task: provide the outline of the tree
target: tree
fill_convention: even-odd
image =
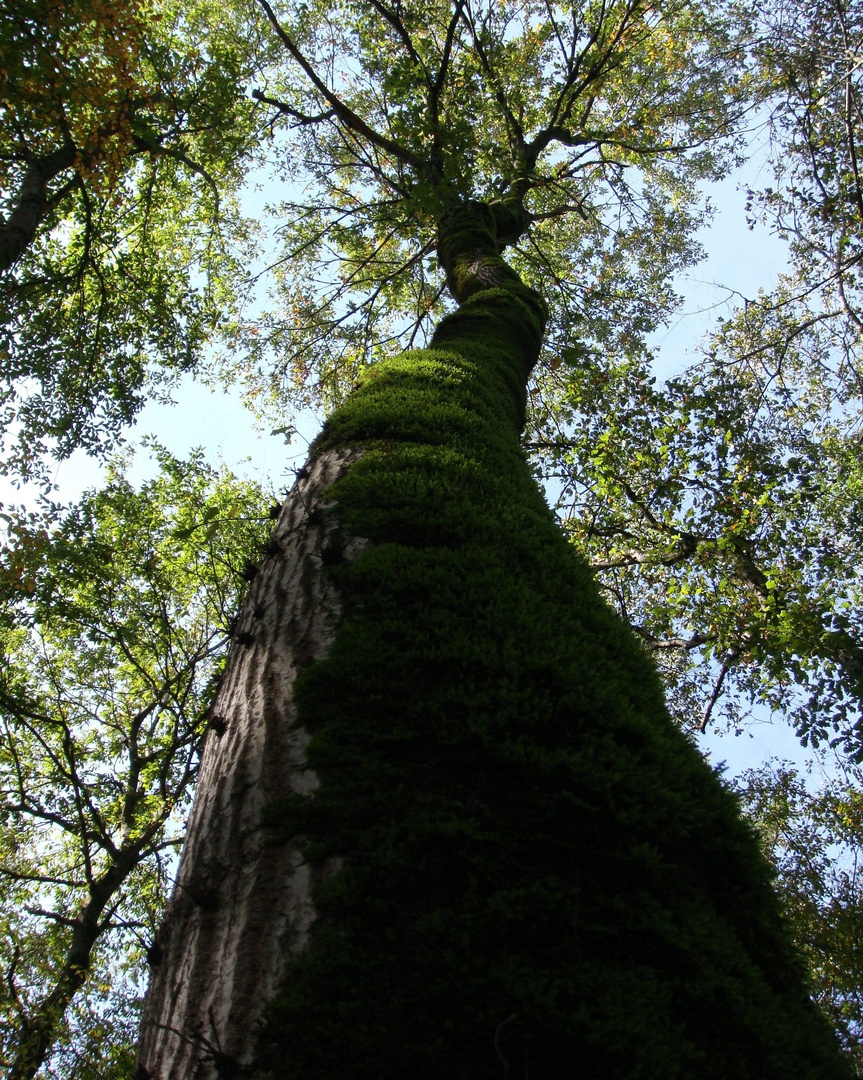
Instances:
[[[860,593],[860,334],[858,271],[863,203],[858,157],[861,128],[860,11],[839,1],[796,7],[777,1],[757,5],[751,57],[765,87],[775,183],[749,195],[753,226],[760,217],[789,241],[790,268],[771,291],[747,299],[705,342],[703,359],[661,387],[644,368],[622,365],[597,352],[582,353],[562,396],[564,406],[579,421],[575,433],[547,422],[534,437],[548,470],[563,479],[562,513],[575,542],[595,566],[608,593],[662,663],[680,722],[695,726],[731,724],[740,730],[754,704],[787,716],[805,745],[827,742],[860,761],[863,664]]]
[[[252,485],[206,467],[199,454],[181,462],[156,447],[160,474],[136,490],[125,477],[128,460],[115,461],[104,486],[68,509],[46,503],[41,514],[4,513],[8,537],[0,558],[0,882],[0,1061],[9,1080],[33,1077],[44,1064],[67,1080],[130,1075],[139,1005],[129,983],[144,952],[153,962],[155,933],[197,768],[199,743],[206,726],[242,584],[244,564],[255,557],[267,521],[262,493]]]
[[[549,310],[533,284],[543,266],[559,292],[550,316],[556,345],[575,323],[562,266],[582,256],[624,261],[625,240],[598,244],[608,194],[654,221],[674,220],[665,198],[686,199],[686,181],[716,163],[686,151],[724,128],[737,89],[706,61],[730,43],[719,25],[690,5],[661,12],[634,4],[587,6],[569,21],[552,5],[372,5],[302,5],[289,29],[262,0],[273,29],[307,80],[259,94],[297,125],[319,167],[327,201],[299,219],[300,263],[331,242],[340,260],[330,294],[312,308],[311,328],[292,353],[300,376],[314,339],[321,345],[320,390],[337,396],[344,371],[359,372],[356,388],[330,417],[286,505],[246,603],[214,711],[220,726],[208,737],[192,820],[145,1010],[138,1073],[144,1077],[248,1077],[553,1076],[579,1067],[592,1076],[845,1076],[848,1072],[805,991],[801,965],[786,942],[767,866],[732,797],[669,718],[645,652],[612,614],[546,509],[519,446],[528,377],[541,351]],[[430,345],[367,366],[382,318],[416,314],[405,333],[418,335],[435,299],[424,274],[431,243],[457,309],[439,321]],[[681,55],[695,86],[706,69],[705,103],[684,114],[671,68]],[[640,99],[650,103],[638,134],[619,115]],[[639,90],[621,97],[617,75],[625,63]],[[470,90],[477,119],[468,130],[461,103]],[[634,224],[632,248],[651,243]],[[528,281],[502,260],[505,247]],[[650,305],[633,326],[650,325]]]
[[[524,406],[522,381],[538,350],[544,307],[497,255],[498,237],[516,232],[522,210],[470,204],[442,228],[441,259],[461,308],[440,325],[432,346],[377,365],[324,429],[304,477],[289,500],[240,622],[241,648],[233,654],[215,708],[225,730],[211,739],[142,1030],[142,1075],[357,1075],[555,1075],[579,1060],[591,1074],[783,1075],[790,1068],[813,1075],[845,1075],[802,989],[799,969],[785,945],[767,871],[731,796],[668,717],[644,653],[607,608],[546,510],[517,446]],[[295,699],[288,678],[300,672]]]
[[[815,998],[831,1019],[859,1075],[863,1050],[860,1036],[863,1023],[859,961],[861,925],[859,870],[863,800],[859,767],[843,770],[817,786],[788,762],[769,762],[759,769],[749,771],[735,782],[747,811],[758,824],[765,850],[778,869],[778,883],[797,943],[805,953],[814,976]]]
[[[77,0],[61,5],[44,0],[5,0],[0,7],[4,28],[0,49],[0,356],[3,378],[0,423],[4,436],[3,471],[26,476],[37,473],[45,450],[64,457],[79,445],[94,451],[109,449],[149,395],[201,361],[203,349],[219,326],[229,321],[239,302],[237,247],[248,244],[251,226],[239,212],[235,197],[262,135],[245,86],[267,60],[240,6],[230,4]]]

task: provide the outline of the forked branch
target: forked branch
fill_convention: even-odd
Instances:
[[[392,156],[399,161],[421,171],[425,170],[426,162],[407,149],[371,128],[368,124],[335,94],[318,75],[310,63],[281,25],[267,0],[258,0],[279,39],[310,80],[313,85],[332,108],[336,116],[349,129]]]

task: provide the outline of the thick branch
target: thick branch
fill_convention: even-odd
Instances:
[[[62,171],[72,166],[75,160],[76,150],[72,144],[68,144],[53,152],[32,162],[27,168],[23,176],[16,205],[9,217],[0,227],[0,272],[6,271],[17,261],[32,242],[47,210],[48,202],[48,183]]]

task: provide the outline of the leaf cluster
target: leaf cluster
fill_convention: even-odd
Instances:
[[[5,511],[6,543],[0,554],[0,972],[0,1059],[13,1076],[31,1076],[45,1060],[67,1077],[110,1065],[125,1032],[132,1032],[144,956],[154,957],[155,936],[191,796],[199,753],[243,585],[243,568],[263,541],[267,523],[264,494],[252,484],[206,466],[200,453],[183,462],[156,447],[159,475],[136,489],[126,477],[128,460],[115,461],[103,490],[87,492],[78,504],[65,508],[45,502],[39,511]],[[122,1006],[117,1027],[109,1016],[116,1002]]]
[[[669,677],[678,686],[681,721],[703,728],[722,716],[739,726],[754,701],[788,715],[806,744],[829,739],[856,757],[860,752],[861,651],[859,641],[860,464],[856,438],[861,413],[843,373],[822,364],[830,327],[787,340],[800,315],[792,303],[777,306],[766,303],[751,306],[714,341],[717,351],[677,378],[659,386],[644,364],[611,365],[579,353],[562,401],[577,425],[560,433],[547,424],[535,443],[550,456],[562,485],[558,503],[574,541],[589,556],[617,607],[637,628],[648,648],[662,658],[672,653]]]
[[[790,266],[770,292],[758,293],[720,321],[703,346],[703,357],[663,386],[655,385],[645,358],[626,354],[619,339],[610,351],[563,342],[557,379],[544,388],[545,410],[532,437],[543,470],[560,484],[560,511],[574,539],[596,568],[610,597],[661,662],[680,721],[695,727],[742,725],[757,706],[787,716],[806,745],[828,742],[860,760],[861,728],[860,522],[861,325],[857,313],[855,265],[862,223],[855,151],[863,129],[859,104],[859,12],[838,2],[794,8],[776,0],[754,8],[748,60],[769,118],[776,185],[749,194],[753,227],[757,215],[788,239]]]
[[[192,5],[163,0],[140,3],[79,0],[60,6],[44,0],[5,1],[0,7],[4,28],[0,51],[0,423],[4,471],[27,475],[39,472],[39,456],[47,450],[63,457],[79,445],[94,451],[111,447],[147,397],[179,373],[200,363],[205,344],[236,303],[241,276],[237,245],[250,243],[250,227],[240,212],[235,198],[261,134],[244,86],[264,60],[255,31],[239,7],[198,0]]]

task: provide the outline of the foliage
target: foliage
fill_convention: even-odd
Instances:
[[[3,470],[25,475],[39,471],[39,455],[46,450],[63,456],[79,445],[94,451],[111,447],[149,394],[201,360],[203,347],[238,302],[237,283],[242,276],[237,244],[249,245],[251,224],[242,218],[235,198],[258,142],[254,108],[244,88],[265,56],[241,5],[165,0],[72,0],[61,5],[48,0],[2,0],[0,12],[4,28],[0,44],[0,392]]]
[[[530,441],[542,470],[562,480],[561,515],[617,604],[661,661],[679,717],[689,724],[743,723],[754,701],[787,712],[804,740],[836,740],[857,755],[861,675],[856,433],[859,421],[857,278],[861,193],[857,156],[860,122],[859,12],[834,0],[803,7],[767,0],[754,9],[632,0],[569,7],[531,0],[364,4],[321,0],[239,15],[229,7],[113,4],[78,0],[58,17],[32,0],[11,12],[3,62],[3,191],[10,207],[41,168],[42,222],[8,279],[5,419],[8,469],[34,470],[40,449],[108,446],[158,382],[197,362],[218,327],[228,342],[222,373],[249,378],[261,409],[285,410],[310,399],[338,402],[363,367],[407,342],[421,344],[445,305],[433,240],[438,217],[463,196],[521,200],[530,229],[508,240],[512,264],[547,297],[552,317],[532,400]],[[720,327],[702,362],[663,388],[650,383],[646,337],[674,307],[673,274],[698,258],[694,229],[707,215],[699,183],[721,174],[734,156],[736,126],[758,100],[770,110],[776,184],[752,196],[752,209],[791,240],[792,273]],[[229,243],[250,237],[232,199],[260,133],[243,85],[257,66],[258,115],[274,136],[270,161],[295,193],[275,205],[280,247],[273,264],[277,307],[250,322],[238,316],[235,287],[243,274]],[[76,159],[48,177],[46,161],[61,162],[74,146]]]
[[[29,0],[8,46],[6,96],[28,123],[7,124],[7,190],[20,190],[31,163],[74,141],[81,163],[45,182],[45,222],[27,255],[55,251],[36,274],[66,295],[14,286],[6,423],[19,442],[10,466],[32,470],[37,448],[110,444],[158,379],[196,362],[217,325],[227,337],[223,374],[249,378],[260,408],[278,413],[308,399],[338,402],[361,368],[407,342],[421,344],[445,305],[433,240],[439,216],[462,196],[520,199],[531,228],[508,240],[512,264],[547,297],[552,315],[539,374],[531,393],[531,441],[541,469],[564,480],[561,514],[611,594],[664,666],[678,714],[689,724],[743,723],[753,701],[787,712],[806,740],[840,739],[850,753],[858,753],[859,627],[855,433],[859,420],[855,281],[859,227],[857,13],[834,0],[803,10],[770,0],[749,13],[721,5],[664,4],[660,9],[634,0],[568,7],[530,0],[363,4],[322,0],[274,9],[264,0],[246,23],[226,7],[143,8],[78,0],[48,35],[32,36],[39,0]],[[751,204],[791,237],[795,273],[721,327],[703,362],[663,389],[650,384],[645,340],[676,303],[672,275],[699,256],[694,230],[706,213],[700,185],[731,163],[740,119],[760,99],[770,108],[777,182]],[[278,204],[277,307],[249,323],[233,309],[233,287],[241,275],[226,240],[245,234],[230,201],[257,133],[241,81],[262,64],[254,94],[274,136],[270,161],[295,193]],[[83,268],[95,259],[84,293],[54,257]]]
[[[860,144],[863,133],[863,73],[861,69],[860,44],[863,39],[863,15],[858,6],[843,0],[820,0],[802,7],[775,0],[759,13],[762,33],[755,54],[774,89],[774,105],[769,118],[773,137],[772,165],[777,186],[751,192],[753,215],[760,213],[788,238],[798,283],[820,294],[824,312],[842,313],[859,336],[863,329],[859,266],[863,256],[863,179],[861,175]]]
[[[592,356],[569,379],[568,400],[582,415],[575,439],[565,434],[555,446],[566,486],[561,495],[573,539],[587,552],[620,610],[637,626],[648,648],[661,656],[678,651],[711,661],[678,676],[679,714],[704,729],[712,719],[719,694],[725,691],[724,715],[739,727],[753,701],[790,716],[805,743],[831,738],[853,756],[861,753],[859,719],[863,655],[859,646],[860,461],[854,432],[860,420],[859,402],[838,397],[836,382],[825,378],[821,360],[828,329],[787,344],[784,335],[796,311],[790,303],[781,309],[751,308],[721,332],[726,356],[715,355],[660,387],[645,366],[613,367]],[[747,341],[754,355],[744,356]]]
[[[813,975],[815,998],[835,1027],[859,1077],[863,1073],[863,998],[860,975],[860,943],[863,930],[863,905],[861,901],[859,855],[863,842],[863,776],[858,768],[844,769],[817,786],[788,762],[772,762],[742,775],[735,783],[742,796],[744,806],[759,827],[766,852],[778,869],[778,884],[797,943],[807,956]]]
[[[512,265],[536,288],[540,283],[551,309],[549,346],[572,335],[631,352],[674,301],[669,276],[698,254],[690,234],[705,212],[696,184],[723,171],[731,156],[735,123],[749,102],[749,77],[741,65],[740,30],[707,4],[669,2],[658,7],[638,0],[561,5],[529,0],[435,0],[429,3],[317,2],[283,6],[278,12],[259,0],[290,63],[279,68],[257,97],[274,110],[273,126],[286,143],[279,177],[302,186],[304,194],[278,203],[280,250],[274,263],[279,305],[254,327],[255,335],[235,339],[259,366],[259,394],[280,403],[286,394],[338,402],[361,367],[408,344],[422,344],[445,306],[434,246],[440,215],[463,198],[516,198],[532,224],[529,233],[509,238]]]
[[[533,437],[547,469],[562,481],[561,510],[575,541],[596,567],[609,594],[663,664],[678,714],[689,725],[742,725],[754,704],[788,715],[805,745],[829,741],[859,761],[863,752],[863,634],[861,592],[861,331],[857,285],[863,202],[857,159],[861,122],[860,11],[839,1],[798,7],[777,0],[759,5],[752,58],[769,98],[773,164],[778,186],[750,193],[750,209],[789,241],[790,268],[770,293],[761,293],[720,324],[705,346],[703,359],[661,387],[637,358],[626,364],[581,344],[560,353],[564,375],[548,417]]]
[[[200,747],[243,582],[243,570],[267,531],[264,495],[253,485],[207,466],[199,453],[182,462],[156,447],[159,475],[135,489],[126,477],[128,459],[114,460],[102,490],[88,492],[76,506],[62,507],[45,502],[39,511],[4,513],[8,540],[0,555],[0,983],[0,1060],[10,1077],[31,1077],[45,1060],[48,1075],[73,1078],[122,1076],[135,1030],[143,961],[158,962],[152,947],[191,795]]]

